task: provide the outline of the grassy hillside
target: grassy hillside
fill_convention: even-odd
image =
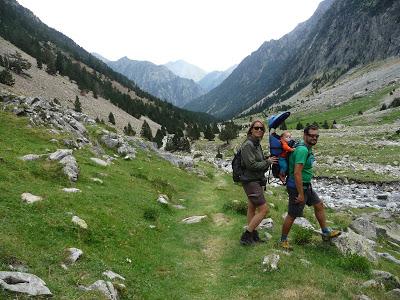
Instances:
[[[268,188],[268,201],[274,204],[270,214],[275,223],[272,233],[272,240],[265,244],[247,248],[240,246],[238,241],[246,217],[239,213],[246,203],[241,187],[233,184],[230,176],[216,171],[207,164],[199,164],[207,176],[201,177],[175,167],[150,152],[138,150],[137,158],[132,161],[116,160],[110,167],[100,167],[89,161],[93,154],[86,148],[73,152],[81,169],[77,184],[71,184],[62,173],[60,165],[46,160],[23,162],[17,158],[25,154],[51,152],[63,146],[48,141],[61,136],[53,136],[44,128],[29,128],[27,120],[0,111],[0,270],[7,270],[10,264],[21,264],[45,281],[57,299],[102,299],[99,294],[80,291],[77,285],[88,285],[101,278],[102,271],[111,270],[125,277],[126,289],[121,291],[121,299],[343,299],[352,299],[354,295],[365,293],[376,299],[387,299],[381,290],[361,289],[361,283],[370,278],[369,270],[373,267],[400,275],[399,269],[381,259],[376,266],[354,257],[343,257],[331,246],[322,242],[318,236],[314,236],[304,245],[295,245],[295,251],[289,256],[281,254],[280,270],[269,274],[262,272],[261,262],[264,255],[273,253],[280,235],[282,216],[286,209],[286,194],[282,188]],[[61,268],[65,248],[75,247],[84,251],[83,257],[67,270]],[[330,226],[344,229],[352,218],[347,212],[336,213],[329,211]],[[25,191],[45,197],[42,202],[29,205],[22,203],[20,197]],[[156,200],[159,194],[167,194],[173,204],[185,205],[186,209],[180,210],[159,204]],[[199,224],[184,225],[179,221],[191,215],[207,215],[207,219]],[[80,229],[70,221],[73,214],[85,220],[89,226],[87,230]],[[78,188],[83,192],[75,194],[66,194],[60,189],[71,186]],[[15,299],[12,294],[0,290],[0,299]],[[294,240],[302,235],[302,231],[296,228],[290,237]],[[309,208],[305,214],[316,225]],[[93,177],[102,178],[103,184],[91,181]],[[303,265],[299,259],[307,259],[312,265]],[[93,127],[90,131],[94,139],[97,131]],[[17,299],[28,299],[22,295]]]

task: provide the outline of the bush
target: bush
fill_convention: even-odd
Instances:
[[[385,103],[383,104],[382,105],[380,109],[380,111],[386,110],[387,108],[386,104]]]
[[[15,83],[15,81],[12,75],[9,71],[5,69],[1,72],[0,73],[0,83],[7,84],[5,85],[13,86]]]
[[[144,219],[151,221],[156,221],[158,219],[159,215],[159,211],[154,208],[146,208],[144,211],[143,215]]]
[[[298,245],[303,245],[307,244],[311,242],[313,233],[312,230],[303,228],[304,227],[296,226],[293,229],[292,236],[294,243]]]
[[[247,215],[247,202],[243,201],[235,200],[231,200],[224,203],[223,208],[226,211],[233,211],[242,215]]]
[[[371,267],[369,261],[365,257],[357,255],[358,254],[346,254],[342,259],[341,266],[346,270],[364,274],[368,275],[371,271]]]
[[[400,105],[400,97],[398,97],[394,99],[389,106],[391,108],[399,107]]]

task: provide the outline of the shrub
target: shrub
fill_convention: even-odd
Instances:
[[[310,243],[312,238],[313,233],[310,229],[306,229],[302,227],[298,226],[295,226],[293,229],[292,233],[292,237],[295,244],[300,245],[304,245]]]
[[[365,257],[357,255],[358,254],[347,254],[342,258],[341,265],[345,270],[361,273],[368,275],[371,271],[371,267],[369,261]]]
[[[398,97],[394,99],[389,106],[391,108],[399,107],[400,105],[400,97]]]
[[[380,109],[380,111],[386,110],[387,108],[386,104],[384,103],[383,103]]]
[[[9,71],[5,69],[1,72],[0,73],[0,83],[7,84],[5,85],[13,86],[15,83],[15,81],[12,75]]]
[[[159,215],[159,211],[154,208],[146,208],[144,211],[143,215],[144,219],[151,221],[156,221],[158,219]]]
[[[223,208],[226,211],[233,211],[242,215],[246,215],[247,213],[247,202],[243,201],[235,200],[231,200],[224,203]]]

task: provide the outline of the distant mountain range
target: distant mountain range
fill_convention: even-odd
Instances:
[[[114,70],[124,75],[135,82],[139,87],[152,94],[171,103],[176,106],[182,107],[191,100],[205,93],[201,87],[192,80],[180,77],[176,75],[164,66],[160,65],[160,66],[147,61],[141,61],[131,60],[126,57],[124,57],[116,61],[109,61],[107,64]]]
[[[235,65],[231,67],[224,71],[214,71],[209,73],[202,78],[198,83],[203,89],[206,92],[208,92],[216,87],[222,83],[232,72],[237,66],[238,65]]]
[[[356,65],[364,64],[389,57],[400,55],[400,1],[392,0],[377,0],[373,1],[357,0],[326,0],[321,2],[318,8],[311,18],[305,22],[301,23],[291,32],[278,40],[273,40],[263,43],[259,49],[244,59],[228,78],[217,87],[206,94],[188,103],[185,108],[197,111],[207,112],[217,117],[228,118],[235,116],[256,103],[261,103],[255,111],[260,111],[277,102],[287,99],[311,83],[316,93],[321,86],[331,83]]]
[[[169,62],[163,65],[166,67],[175,74],[180,77],[184,78],[191,79],[196,82],[200,81],[207,73],[207,72],[198,67],[187,62],[183,60],[179,60],[174,62]]]

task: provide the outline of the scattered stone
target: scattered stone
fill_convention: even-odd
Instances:
[[[311,262],[305,259],[301,258],[300,261],[303,265],[308,266],[312,265],[311,264]]]
[[[80,227],[84,229],[87,229],[88,227],[87,223],[82,219],[77,216],[73,216],[72,218],[72,222]]]
[[[67,248],[66,251],[68,256],[66,260],[66,263],[72,264],[76,262],[83,254],[83,251],[77,248]]]
[[[400,265],[400,260],[398,259],[397,259],[388,253],[382,253],[378,252],[377,254],[381,257],[382,257],[396,264]]]
[[[111,280],[120,279],[124,281],[125,281],[125,278],[118,274],[112,271],[108,270],[104,272],[103,273],[104,277],[105,276]]]
[[[256,230],[271,229],[273,228],[273,223],[274,225],[272,218],[266,218],[264,219],[263,219],[257,227]]]
[[[377,280],[372,279],[370,280],[369,280],[363,283],[362,286],[364,288],[371,288],[384,289],[384,285],[382,283],[375,281]]]
[[[63,188],[62,190],[67,193],[74,193],[81,192],[81,190],[76,188]]]
[[[87,291],[100,291],[107,299],[112,300],[117,300],[118,298],[117,290],[115,289],[113,285],[110,281],[98,280],[91,285],[87,287],[81,286],[79,286],[82,290]]]
[[[350,228],[351,228],[356,232],[370,239],[376,240],[375,239],[377,238],[376,227],[374,223],[367,219],[363,217],[359,217],[350,224]]]
[[[397,289],[394,289],[386,293],[386,295],[394,299],[400,299],[400,290],[399,288],[395,288]]]
[[[332,241],[342,254],[355,254],[366,257],[368,259],[373,262],[377,261],[377,255],[374,250],[375,242],[364,237],[360,235],[349,229],[348,232],[343,232],[339,237],[332,239]]]
[[[263,258],[262,265],[264,268],[263,270],[264,272],[277,270],[278,268],[278,263],[280,260],[280,256],[277,254],[271,254],[269,255],[268,255]]]
[[[314,227],[306,218],[302,217],[297,217],[294,222],[294,224],[295,224],[306,229],[316,230],[315,229]],[[284,213],[282,217],[285,219],[287,215],[287,213]]]
[[[149,225],[149,228],[152,229],[156,228],[156,226],[154,225]]]
[[[382,200],[387,200],[388,198],[388,194],[378,194],[376,197],[377,199]]]
[[[92,181],[100,184],[103,184],[103,180],[102,180],[98,178],[91,178]]]
[[[30,204],[36,202],[41,201],[44,199],[40,196],[37,196],[30,193],[23,193],[21,196],[22,201],[27,203]]]
[[[361,295],[357,295],[355,299],[356,300],[371,300],[369,297],[363,294]]]
[[[33,296],[46,295],[50,296],[52,294],[48,288],[46,287],[46,283],[41,279],[33,274],[17,272],[10,272],[0,271],[0,285],[3,289],[14,292],[27,294]]]
[[[268,241],[272,239],[272,235],[270,233],[266,232],[264,232],[264,235],[265,241]]]
[[[159,195],[158,199],[157,200],[159,203],[168,205],[169,203],[169,199],[167,195]]]
[[[182,209],[186,209],[186,207],[182,205],[173,205],[174,208],[181,210]]]
[[[64,165],[63,170],[64,174],[68,177],[70,181],[76,182],[78,178],[79,170],[78,165],[75,158],[71,155],[67,155],[69,156],[66,156],[60,160],[60,164]]]
[[[73,152],[73,150],[69,149],[60,149],[55,152],[50,154],[49,157],[50,160],[60,160],[67,156],[71,156]]]
[[[95,158],[90,158],[91,160],[92,161],[97,164],[101,166],[107,166],[111,163],[109,163],[101,159]]]
[[[386,288],[400,288],[400,282],[398,277],[388,272],[379,270],[373,270],[372,273],[373,276],[376,281],[383,284],[385,287]]]
[[[26,161],[32,161],[41,159],[41,157],[46,156],[47,156],[46,154],[42,155],[33,154],[30,154],[26,155],[22,157],[20,157],[21,160]]]
[[[201,216],[192,216],[184,219],[180,222],[187,224],[192,224],[201,222],[204,218],[207,218],[207,216],[205,215]]]

